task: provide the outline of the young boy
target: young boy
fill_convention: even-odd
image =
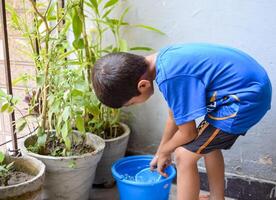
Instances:
[[[157,167],[157,171],[165,177],[164,169],[170,162],[171,155],[174,151],[177,170],[177,200],[198,200],[200,187],[197,161],[203,156],[207,170],[210,192],[210,200],[224,200],[224,162],[221,149],[229,149],[240,135],[245,135],[249,128],[256,124],[270,108],[271,102],[271,83],[265,70],[250,56],[239,50],[227,47],[207,44],[187,44],[185,45],[173,45],[165,48],[155,54],[144,57],[127,53],[115,53],[107,55],[98,60],[94,67],[92,77],[95,92],[101,102],[110,107],[117,108],[145,102],[154,92],[153,81],[155,80],[169,107],[169,113],[162,139],[156,154],[151,163],[151,169]],[[196,128],[195,119],[205,115],[205,120]]]

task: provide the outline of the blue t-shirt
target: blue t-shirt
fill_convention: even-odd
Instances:
[[[207,44],[186,44],[184,45],[174,45],[161,49],[157,57],[156,66],[156,81],[168,104],[173,113],[176,124],[180,125],[193,120],[204,115],[207,121],[216,127],[226,132],[234,134],[245,134],[247,130],[258,122],[270,108],[271,104],[271,84],[265,69],[251,57],[245,53],[239,50],[227,47]]]

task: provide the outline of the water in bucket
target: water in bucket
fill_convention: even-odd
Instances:
[[[161,180],[162,180],[162,176],[156,171],[151,171],[149,167],[145,168],[144,168],[136,173],[136,175],[132,176],[128,174],[124,174],[124,175],[123,179],[126,180],[135,182],[140,183],[155,183]]]
[[[160,181],[162,177],[157,171],[151,171],[150,168],[145,168],[138,172],[135,176],[135,180],[136,182],[149,183],[154,183]]]

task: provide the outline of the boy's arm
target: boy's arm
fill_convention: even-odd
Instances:
[[[165,167],[166,169],[166,163],[172,152],[178,147],[191,141],[196,138],[198,133],[197,133],[195,121],[191,121],[182,125],[178,126],[178,131],[174,134],[172,138],[170,139],[162,145],[158,153],[158,157],[157,170],[161,175],[166,176],[167,176],[164,172]]]
[[[167,119],[165,127],[160,144],[154,158],[152,160],[150,164],[150,167],[152,171],[157,165],[158,156],[159,152],[162,148],[162,146],[166,143],[171,139],[178,129],[178,128],[175,123],[171,110],[169,110],[169,115]]]
[[[160,153],[164,153],[169,154],[173,152],[176,148],[191,141],[197,137],[198,133],[197,133],[195,121],[191,121],[182,125],[180,125],[178,131],[174,134],[172,138],[165,143],[163,145],[159,152]]]
[[[168,142],[171,139],[178,129],[177,125],[175,123],[172,112],[173,111],[169,110],[169,115],[167,119],[166,124],[159,147],[158,146],[157,154],[158,156],[158,153],[164,144]]]

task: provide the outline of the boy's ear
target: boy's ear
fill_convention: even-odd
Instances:
[[[140,93],[142,93],[148,90],[151,86],[151,84],[149,80],[140,80],[138,83],[137,88]]]

